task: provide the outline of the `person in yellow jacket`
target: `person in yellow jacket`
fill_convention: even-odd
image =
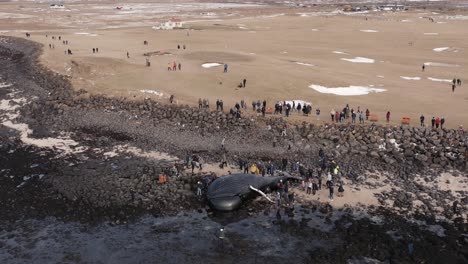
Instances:
[[[333,173],[334,171],[334,175],[338,175],[339,171],[339,166],[337,165],[334,169]]]
[[[260,174],[259,170],[255,164],[252,164],[250,167],[250,172],[253,174],[258,174],[256,175]]]

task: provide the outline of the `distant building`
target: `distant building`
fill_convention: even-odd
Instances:
[[[383,11],[403,11],[408,9],[404,6],[406,5],[396,4],[389,4],[387,5],[381,5],[377,7],[378,10]]]
[[[161,22],[157,25],[153,27],[153,29],[162,30],[170,30],[174,29],[181,28],[183,27],[183,23],[181,19],[175,18],[171,18],[171,19],[167,21]]]

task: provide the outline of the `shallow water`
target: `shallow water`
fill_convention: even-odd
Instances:
[[[27,220],[0,231],[1,249],[0,254],[0,263],[23,263],[33,260],[37,263],[54,263],[60,261],[94,263],[146,263],[150,262],[171,263],[185,263],[191,261],[202,261],[212,262],[242,260],[250,264],[265,258],[274,258],[273,263],[286,258],[291,261],[298,261],[306,257],[306,250],[295,251],[298,246],[304,249],[322,247],[328,243],[312,237],[304,238],[289,233],[284,226],[276,223],[276,211],[242,219],[236,219],[237,214],[224,214],[209,218],[206,212],[187,212],[171,217],[160,217],[146,216],[132,223],[117,225],[106,223],[94,226],[72,222],[68,224],[52,218],[41,220]],[[283,216],[283,220],[305,221],[308,227],[325,232],[332,230],[334,225],[318,212],[306,213],[298,211],[294,217]],[[217,236],[220,227],[225,227],[226,242],[222,243]],[[336,220],[342,214],[337,214],[330,220]],[[307,240],[307,246],[302,245]]]

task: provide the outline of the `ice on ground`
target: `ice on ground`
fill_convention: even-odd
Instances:
[[[36,146],[42,148],[49,148],[62,150],[65,153],[76,153],[83,152],[87,148],[75,148],[79,143],[71,139],[67,136],[62,136],[55,138],[47,137],[49,138],[42,138],[38,139],[29,137],[34,131],[29,128],[28,124],[20,123],[13,123],[12,120],[19,116],[18,105],[11,106],[9,101],[13,101],[19,104],[22,104],[27,102],[25,98],[16,98],[18,99],[6,100],[2,100],[0,103],[1,110],[8,112],[1,120],[1,125],[8,127],[17,131],[20,133],[20,139],[24,144]]]
[[[309,63],[298,62],[295,62],[296,64],[306,66],[312,67],[316,65],[314,65]]]
[[[342,51],[333,51],[333,53],[338,54],[346,54],[344,55],[348,54]]]
[[[424,35],[439,35],[439,33],[424,33]]]
[[[282,101],[279,101],[276,103],[281,104],[285,103],[287,104],[291,104],[289,105],[293,106],[293,102],[296,108],[298,104],[301,104],[301,106],[306,105],[311,105],[311,103],[303,100],[286,100]]]
[[[454,64],[441,63],[435,62],[425,62],[424,65],[428,66],[445,67],[460,67],[460,65]]]
[[[437,52],[441,52],[446,51],[450,49],[450,47],[442,47],[438,48],[434,48],[433,51]]]
[[[408,80],[421,80],[421,77],[414,77],[400,76],[401,79]]]
[[[464,15],[455,15],[453,16],[445,16],[445,19],[450,20],[468,20],[468,16]]]
[[[145,93],[157,95],[157,96],[162,97],[164,94],[161,92],[160,92],[153,90],[140,90],[140,92]]]
[[[427,79],[432,81],[439,82],[445,82],[452,83],[452,80],[446,79],[440,79],[429,77]]]
[[[208,68],[217,67],[222,65],[224,64],[218,63],[205,63],[201,65],[203,68]]]
[[[345,58],[341,58],[341,60],[342,60],[355,63],[373,63],[376,61],[373,59],[362,57],[356,57],[352,59]]]
[[[4,88],[12,86],[12,84],[4,83],[0,83],[0,88]]]
[[[368,29],[362,30],[364,29],[362,29],[359,31],[369,33],[376,33],[380,31]]]
[[[343,96],[349,96],[366,95],[370,93],[377,93],[386,91],[386,89],[382,89],[369,87],[365,86],[353,86],[343,87],[329,88],[322,86],[313,84],[308,87],[311,88],[321,93],[332,94]]]

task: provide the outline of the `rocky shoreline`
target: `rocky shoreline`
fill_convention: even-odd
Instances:
[[[62,219],[98,223],[104,221],[121,223],[145,214],[152,214],[156,216],[173,215],[182,211],[204,208],[194,197],[195,184],[203,174],[191,175],[188,170],[179,177],[170,178],[168,184],[159,184],[157,176],[190,153],[198,153],[207,163],[220,164],[222,157],[220,142],[225,136],[228,163],[236,165],[240,156],[245,160],[279,162],[284,157],[313,168],[318,165],[317,153],[321,147],[339,163],[350,190],[357,191],[361,188],[375,189],[381,186],[391,186],[389,190],[376,195],[381,206],[366,207],[369,213],[386,217],[391,226],[364,228],[371,226],[363,219],[354,233],[337,223],[337,236],[355,252],[361,251],[380,260],[387,259],[392,250],[376,253],[364,246],[368,243],[351,243],[352,239],[358,237],[372,237],[373,228],[380,234],[395,225],[404,226],[403,216],[438,225],[442,220],[446,232],[444,237],[430,235],[432,239],[449,246],[450,254],[457,252],[451,263],[467,260],[468,253],[458,245],[468,245],[467,228],[468,190],[440,190],[435,187],[444,173],[450,173],[462,183],[468,182],[468,133],[450,129],[436,130],[414,127],[372,127],[349,124],[319,126],[305,123],[294,124],[289,128],[287,137],[280,137],[286,120],[279,118],[248,117],[237,119],[226,113],[196,109],[186,106],[168,105],[152,100],[135,101],[126,99],[92,95],[83,90],[74,90],[68,79],[44,68],[38,61],[41,50],[40,45],[21,39],[0,37],[0,64],[5,66],[0,70],[0,98],[2,102],[0,133],[1,142],[0,151],[0,202],[2,209],[0,221],[7,223],[22,219],[52,216]],[[320,210],[327,214],[333,211],[328,203],[313,203],[302,201],[303,210]],[[238,214],[260,213],[265,205],[256,200]],[[136,148],[141,154],[157,151],[169,154],[172,158],[147,158],[127,149]],[[316,251],[310,260],[331,261],[326,252]],[[300,223],[291,223],[283,227],[295,233],[302,228]],[[375,238],[374,249],[385,249],[385,241]],[[458,200],[462,213],[458,215],[453,213],[452,204]],[[341,249],[339,263],[353,256]],[[273,137],[278,139],[278,146],[273,147]],[[429,260],[430,253],[419,258]],[[396,254],[395,259],[407,258]],[[407,231],[416,235],[418,230]],[[74,144],[62,144],[63,140]],[[348,232],[352,237],[342,236]],[[57,143],[47,145],[50,140]],[[383,173],[384,177],[374,176]]]

